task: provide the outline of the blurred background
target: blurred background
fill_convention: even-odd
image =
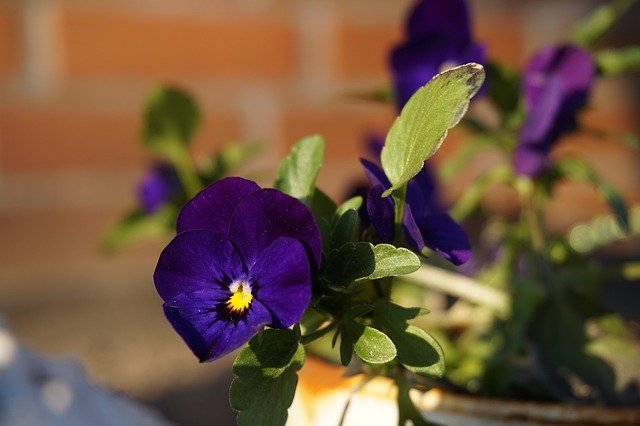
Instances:
[[[387,54],[400,37],[403,16],[411,0],[0,0],[0,310],[19,339],[30,347],[53,355],[70,355],[81,360],[92,379],[159,408],[168,418],[185,425],[233,423],[227,395],[232,358],[201,366],[164,319],[151,277],[163,241],[136,246],[108,257],[98,249],[104,232],[134,203],[135,185],[150,161],[140,145],[141,110],[146,92],[157,82],[169,82],[191,91],[202,108],[204,124],[194,143],[194,154],[210,154],[229,141],[265,141],[266,147],[258,160],[260,169],[272,169],[298,138],[315,132],[327,139],[326,165],[320,174],[320,186],[337,199],[360,174],[357,159],[362,152],[364,136],[373,131],[385,131],[395,114],[392,106],[354,99],[346,94],[387,85]],[[563,39],[572,23],[600,2],[588,0],[547,0],[535,1],[473,0],[471,4],[475,38],[487,44],[489,56],[521,67],[529,54],[542,45]],[[638,78],[614,77],[597,84],[591,108],[581,117],[590,125],[616,132],[639,132],[640,86]],[[630,204],[640,202],[640,159],[634,150],[594,138],[577,137],[564,141],[559,151],[582,152],[600,173],[620,189]],[[557,232],[607,209],[588,185],[564,185],[549,212],[549,226]],[[605,44],[613,46],[640,42],[640,12],[636,7],[608,37]],[[447,198],[452,201],[462,186],[493,164],[493,158],[482,158],[446,189]],[[484,203],[492,209],[510,209],[513,203],[509,194],[497,189]],[[455,135],[434,160],[441,160],[457,146]]]

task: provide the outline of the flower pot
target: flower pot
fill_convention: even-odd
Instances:
[[[476,426],[525,425],[640,425],[640,407],[616,408],[589,406],[484,398],[446,392],[435,388],[425,393],[414,391],[411,396],[416,406],[428,420],[445,425],[471,425]],[[361,377],[342,377],[344,369],[309,356],[299,374],[298,389],[289,416],[289,425],[338,426],[344,413],[344,425],[397,425],[396,391],[394,383],[390,379],[376,378],[354,393],[354,389],[361,383]],[[350,399],[349,405],[345,412],[345,406]]]

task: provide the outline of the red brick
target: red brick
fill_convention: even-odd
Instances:
[[[361,106],[346,105],[334,107],[295,109],[290,112],[286,118],[285,129],[286,143],[290,146],[302,137],[312,134],[319,134],[325,137],[326,143],[326,161],[340,161],[346,163],[353,163],[353,167],[359,167],[356,160],[364,154],[365,138],[369,133],[375,131],[386,132],[395,116],[392,107],[378,106]]]
[[[488,57],[514,66],[518,66],[523,62],[524,42],[524,37],[523,32],[524,24],[520,10],[522,10],[514,5],[502,10],[493,10],[489,11],[485,9],[480,10],[480,6],[475,8],[477,13],[472,15],[474,39],[485,44]]]
[[[0,5],[0,75],[8,75],[13,73],[18,69],[20,60],[20,46],[18,16],[15,10],[5,5]]]
[[[293,29],[284,22],[254,18],[236,19],[175,17],[160,15],[108,12],[94,12],[67,9],[64,14],[63,25],[63,38],[67,56],[66,70],[73,77],[103,76],[129,76],[154,78],[181,75],[197,76],[252,77],[276,78],[289,76],[294,69],[294,54],[295,42]]]
[[[5,173],[50,170],[107,168],[137,165],[145,161],[147,157],[139,142],[140,120],[137,114],[99,112],[80,109],[74,110],[67,110],[54,107],[36,106],[0,110],[0,139],[2,143],[1,169]],[[194,143],[199,150],[205,150],[223,142],[238,137],[237,121],[229,115],[215,115],[206,120]]]
[[[356,78],[361,77],[388,78],[388,57],[393,46],[400,38],[400,29],[390,25],[379,25],[345,24],[338,28],[336,40],[337,55],[336,62],[338,73],[342,76]]]

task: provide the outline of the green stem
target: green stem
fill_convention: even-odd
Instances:
[[[328,325],[320,329],[306,335],[302,336],[300,340],[302,344],[306,344],[310,343],[315,340],[324,336],[337,327],[338,324],[335,320]]]
[[[535,185],[533,180],[526,178],[520,178],[516,183],[521,202],[521,214],[522,220],[526,223],[534,250],[540,255],[544,255],[546,239],[542,214],[536,203]]]
[[[173,157],[173,161],[179,178],[187,194],[188,198],[192,198],[202,190],[202,184],[194,168],[190,157],[187,151],[183,151]]]
[[[406,201],[407,185],[408,184],[404,184],[392,193],[395,201],[395,230],[394,237],[396,245],[398,246],[402,245],[403,226],[404,213]]]

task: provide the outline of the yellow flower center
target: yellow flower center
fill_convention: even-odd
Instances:
[[[226,303],[229,313],[234,314],[243,314],[249,307],[253,298],[251,291],[251,286],[245,281],[240,280],[238,281],[234,281],[229,287],[230,292],[232,293]]]

